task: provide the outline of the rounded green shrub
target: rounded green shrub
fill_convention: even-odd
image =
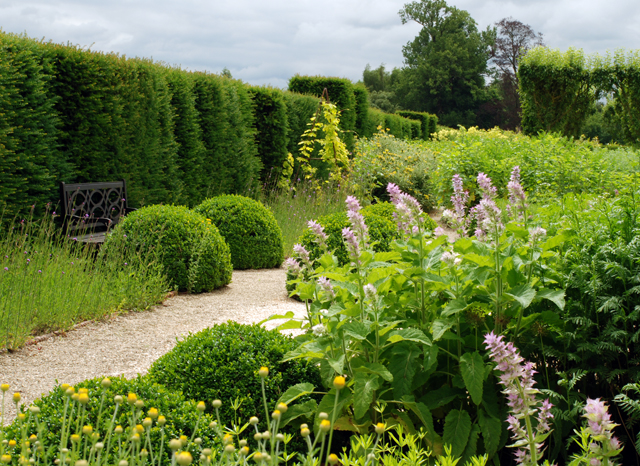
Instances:
[[[370,241],[376,243],[373,249],[377,252],[389,251],[392,242],[400,237],[396,223],[393,218],[394,206],[389,203],[380,203],[365,207],[361,211],[369,230]],[[329,250],[333,252],[341,265],[349,263],[347,250],[342,238],[342,229],[351,225],[345,212],[339,212],[321,217],[315,221],[323,226],[328,237],[327,244]],[[310,252],[311,259],[317,259],[322,253],[320,248],[314,241],[314,236],[308,227],[297,241]]]
[[[258,201],[239,195],[225,195],[208,199],[198,206],[194,210],[212,221],[217,227],[229,246],[231,253],[231,260],[234,269],[254,269],[279,267],[284,259],[284,245],[282,232],[271,211]]]
[[[203,216],[182,206],[155,205],[142,208],[127,215],[108,236],[103,247],[107,249],[127,247],[138,251],[142,254],[155,254],[162,266],[163,270],[171,285],[179,290],[197,292],[210,291],[230,283],[232,271],[230,250],[216,227]]]
[[[135,394],[144,404],[142,417],[147,417],[150,408],[157,408],[158,414],[166,417],[162,464],[171,464],[171,451],[168,445],[169,440],[184,435],[190,438],[198,420],[197,401],[187,400],[182,394],[154,382],[145,375],[129,380],[123,377],[110,377],[111,386],[107,388],[102,387],[102,378],[90,379],[75,385],[76,392],[81,388],[88,388],[89,401],[85,406],[86,414],[83,423],[79,425],[80,430],[84,424],[92,426],[94,431],[99,433],[101,440],[106,444],[108,424],[114,415],[115,409],[115,396],[120,395],[126,400],[129,393]],[[48,454],[52,455],[49,462],[43,464],[52,464],[60,443],[66,401],[70,400],[60,385],[50,392],[32,403],[40,408],[39,419],[44,425],[44,436],[38,436]],[[213,418],[206,412],[198,424],[197,436],[202,439],[202,446],[221,450],[221,442],[209,425]],[[135,408],[125,401],[119,405],[114,425],[121,425],[125,430],[129,427],[132,413]],[[150,432],[151,441],[154,452],[160,451],[161,437],[161,429],[154,420]],[[15,421],[6,429],[6,438],[20,440],[21,436],[19,422]],[[67,419],[71,418],[71,407],[75,405],[70,434],[76,433],[76,419],[78,419],[78,403],[71,402],[67,412]],[[195,458],[200,456],[200,448],[192,444],[189,449]],[[114,441],[109,455],[116,453],[118,442]],[[35,426],[31,425],[28,434],[37,433]],[[28,410],[23,406],[24,412],[28,414]],[[110,460],[109,464],[118,463]]]
[[[149,370],[148,377],[172,390],[181,391],[187,398],[204,401],[209,404],[213,399],[219,399],[224,403],[220,409],[221,423],[228,425],[237,418],[246,423],[251,416],[258,416],[261,421],[259,428],[266,428],[260,378],[257,373],[261,366],[269,367],[270,375],[265,380],[267,404],[271,413],[280,396],[290,387],[299,383],[308,382],[319,388],[322,384],[319,368],[303,360],[298,359],[285,362],[281,362],[285,354],[298,346],[292,338],[281,334],[275,330],[267,330],[258,325],[244,325],[230,321],[187,336],[170,351],[153,363]],[[301,441],[293,423],[285,427],[285,432],[294,433],[297,443]],[[236,400],[241,403],[236,413],[230,404]],[[306,399],[302,398],[295,403],[304,403]]]

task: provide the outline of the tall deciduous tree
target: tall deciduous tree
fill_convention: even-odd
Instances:
[[[537,33],[528,25],[509,17],[496,22],[497,34],[492,56],[492,60],[498,71],[497,79],[495,84],[499,91],[501,100],[498,106],[501,114],[499,118],[501,127],[508,129],[515,129],[520,126],[521,118],[521,111],[519,95],[518,68],[520,59],[527,51],[536,46],[544,46],[542,33]]]
[[[415,39],[404,47],[405,67],[396,88],[396,93],[402,107],[413,110],[424,111],[437,114],[444,125],[455,126],[460,123],[466,126],[476,124],[476,112],[480,104],[486,99],[485,88],[485,76],[488,70],[488,62],[495,39],[495,29],[490,27],[485,31],[479,31],[475,22],[468,12],[448,5],[445,0],[420,0],[405,4],[399,13],[403,24],[414,20],[423,27]]]

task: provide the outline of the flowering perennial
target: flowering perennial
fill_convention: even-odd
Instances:
[[[505,344],[503,335],[497,336],[493,331],[485,336],[485,344],[490,352],[490,356],[497,364],[495,369],[501,373],[499,377],[501,384],[505,387],[503,392],[507,397],[507,404],[510,410],[510,414],[507,419],[508,427],[512,434],[512,438],[514,442],[511,446],[516,448],[515,457],[517,464],[529,465],[537,465],[543,451],[542,443],[550,433],[550,421],[553,417],[550,411],[552,406],[548,399],[539,404],[535,397],[539,392],[534,386],[535,382],[533,377],[536,372],[532,363],[524,360],[511,342]],[[537,424],[534,431],[532,424],[532,417],[536,415]]]
[[[408,194],[402,192],[398,186],[390,182],[387,187],[390,198],[396,209],[394,216],[398,224],[398,228],[406,234],[415,234],[419,232],[421,223],[423,223],[422,210],[417,200]]]

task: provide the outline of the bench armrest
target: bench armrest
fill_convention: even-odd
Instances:
[[[96,224],[102,224],[107,230],[111,228],[113,222],[110,218],[94,217],[85,217],[74,215],[69,215],[68,218],[73,220],[76,225],[81,226],[82,222],[94,224],[93,226],[96,226]],[[89,226],[87,224],[87,229]]]

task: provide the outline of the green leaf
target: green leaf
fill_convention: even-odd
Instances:
[[[458,457],[462,456],[469,439],[472,425],[470,416],[467,411],[455,409],[449,412],[445,419],[443,438],[445,445],[451,445],[453,457]]]
[[[304,416],[307,420],[311,420],[312,416],[317,410],[317,402],[312,399],[302,403],[298,403],[294,405],[289,407],[286,412],[282,416],[280,422],[280,426],[283,427],[295,419]]]
[[[387,341],[391,343],[402,341],[411,341],[419,343],[426,345],[431,345],[431,341],[421,330],[413,328],[407,328],[409,329],[395,330],[391,332]]]
[[[498,419],[492,417],[488,415],[482,410],[478,410],[478,422],[481,429],[486,453],[487,453],[490,459],[497,451],[499,445],[502,432],[502,422]]]
[[[445,308],[442,312],[442,317],[448,317],[452,315],[456,314],[462,311],[468,307],[468,304],[464,298],[459,298],[451,301],[447,304]]]
[[[393,380],[392,385],[395,398],[399,399],[406,395],[411,394],[411,387],[417,366],[416,361],[421,352],[415,345],[405,342],[401,342],[391,347],[393,353],[389,359],[389,369],[393,376]]]
[[[466,446],[461,459],[461,463],[463,460],[465,464],[469,464],[468,462],[477,452],[477,447],[478,437],[480,433],[480,428],[475,422],[472,427],[471,431],[469,435],[469,439]]]
[[[505,292],[504,295],[511,297],[517,301],[522,307],[524,309],[528,307],[536,296],[536,291],[528,284],[523,284],[510,289],[510,292]]]
[[[380,252],[376,253],[374,257],[376,261],[385,262],[396,262],[401,260],[401,254],[397,252]]]
[[[294,320],[290,320],[282,324],[275,328],[279,331],[281,330],[292,329],[297,329],[301,328],[302,324],[302,322],[300,321]]]
[[[320,420],[318,415],[322,412],[326,412],[331,420],[334,408],[336,391],[333,389],[323,397],[318,406],[315,418],[315,427],[317,428],[319,424]],[[344,406],[350,402],[352,398],[350,393],[346,390],[341,390],[340,392],[337,409],[337,415],[340,415],[343,411]]]
[[[464,353],[460,359],[460,369],[466,387],[474,403],[478,405],[482,402],[483,386],[484,375],[485,371],[483,357],[477,352],[472,353]]]
[[[342,354],[337,358],[328,358],[327,360],[329,364],[334,370],[336,374],[340,375],[344,374],[344,370],[345,356],[346,355]]]
[[[538,289],[538,297],[552,301],[560,310],[563,310],[565,305],[565,294],[564,290],[553,290],[545,288]]]
[[[476,264],[481,267],[492,267],[494,262],[491,257],[484,256],[474,253],[468,253],[463,256],[463,258],[472,262]]]
[[[345,335],[348,335],[357,340],[363,341],[361,340],[365,340],[370,331],[368,326],[363,323],[353,321],[355,322],[350,322],[344,325],[342,328]]]
[[[368,373],[375,374],[387,381],[390,382],[393,380],[393,376],[391,372],[382,364],[378,363],[371,363],[367,362],[362,359],[358,358],[354,358],[351,363],[352,367],[355,372],[363,372]]]
[[[433,432],[435,431],[431,412],[427,406],[423,403],[417,403],[406,397],[404,397],[400,400],[405,407],[413,412],[419,418],[427,432]]]
[[[293,311],[288,311],[286,314],[282,315],[277,314],[271,315],[257,324],[260,325],[260,326],[269,321],[273,320],[286,319],[290,319],[295,317],[295,315]]]
[[[354,414],[356,419],[359,419],[366,415],[373,401],[375,391],[381,387],[377,375],[373,374],[369,374],[362,372],[357,372],[355,375],[355,385],[354,390],[357,395],[354,399]]]
[[[433,323],[431,328],[432,336],[434,342],[440,340],[445,333],[455,324],[455,320],[450,318],[444,319],[436,319]]]
[[[314,385],[310,383],[299,383],[287,389],[285,393],[279,398],[278,403],[284,403],[288,405],[298,398],[312,393],[314,392]]]
[[[560,234],[549,238],[543,243],[542,248],[543,251],[547,251],[561,245],[562,244],[568,239],[564,234]]]

